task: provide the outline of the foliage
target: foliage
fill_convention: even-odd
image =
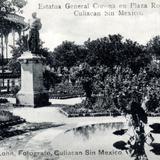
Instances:
[[[75,73],[77,78],[79,79],[82,86],[86,94],[87,99],[91,99],[91,97],[93,90],[93,83],[95,79],[94,78],[94,72],[93,68],[88,65],[87,63],[83,63],[82,65],[81,63],[81,67],[78,72]]]
[[[75,46],[74,42],[72,42],[66,41],[61,44],[63,45],[60,45],[56,48],[54,50],[55,61],[57,62],[57,66],[65,67],[69,67],[68,68],[74,64],[75,62],[75,57],[76,59],[75,55],[76,45]]]
[[[15,6],[19,9],[23,8],[27,3],[27,1],[25,0],[13,0],[11,1],[13,5],[14,6]]]
[[[87,49],[88,53],[86,57],[86,61],[92,66],[99,65],[104,65],[108,67],[112,68],[117,65],[125,66],[126,67],[130,67],[133,71],[134,73],[138,73],[140,69],[141,68],[145,67],[150,61],[150,57],[147,54],[144,46],[140,45],[136,42],[129,40],[122,41],[123,37],[122,36],[118,34],[119,35],[110,35],[107,37],[102,38],[91,41],[90,39],[84,43]]]
[[[22,55],[25,50],[26,52],[26,47],[24,43],[23,44],[23,39],[26,37],[21,37],[23,38],[17,41],[17,45],[15,46],[9,46],[13,49],[11,51],[12,55],[12,59],[9,61],[8,66],[10,70],[14,73],[20,73],[21,69],[20,71],[20,64],[18,60],[18,58]]]
[[[74,42],[67,41],[63,41],[61,45],[57,46],[54,50],[53,55],[54,55],[54,59],[55,63],[54,62],[54,67],[65,67],[70,68],[74,66],[74,65],[78,65],[80,62],[84,61],[84,59],[86,52],[85,48],[81,46],[76,45]]]
[[[150,40],[147,44],[147,51],[152,55],[150,56],[154,56],[159,57],[160,55],[160,36],[156,36]]]
[[[102,78],[103,79],[98,78],[94,83],[95,87],[93,88],[97,88],[97,83],[102,85],[99,88],[99,92],[97,93],[101,93],[102,97],[104,97],[105,98],[101,99],[102,103],[97,100],[97,104],[100,107],[107,108],[105,109],[112,108],[117,108],[120,112],[122,111],[126,113],[130,110],[130,103],[135,99],[140,103],[142,104],[145,100],[146,97],[147,99],[145,109],[148,112],[153,112],[157,110],[160,106],[160,85],[159,87],[160,81],[160,76],[156,74],[154,74],[158,71],[154,69],[150,64],[147,68],[141,69],[139,73],[135,74],[128,66],[128,68],[119,66],[115,66],[113,71],[109,73],[109,69],[104,70],[106,75],[104,79]],[[103,77],[103,70],[101,70],[100,75],[97,71],[99,77]]]
[[[87,54],[86,61],[92,66],[98,64],[112,66],[116,64],[117,59],[121,56],[122,40],[122,36],[120,35],[109,35],[109,37],[106,37],[98,39],[91,41],[90,39],[84,43],[88,51],[88,56]],[[120,60],[119,58],[119,62],[120,62]]]
[[[125,111],[127,110],[127,107],[133,98],[138,98],[138,101],[141,101],[143,96],[145,96],[147,91],[146,90],[146,84],[144,83],[146,78],[146,76],[145,72],[142,71],[137,75],[136,76],[130,68],[123,68],[120,66],[118,66],[114,68],[114,72],[111,73],[113,74],[107,74],[105,81],[106,86],[105,89],[105,95],[109,102],[108,105],[114,106],[119,109]]]
[[[123,40],[123,38],[121,35],[117,34],[118,35],[109,35],[108,37],[100,38],[99,38],[95,40],[88,39],[88,40],[84,42],[84,45],[77,45],[73,42],[67,41],[61,42],[63,43],[58,46],[57,46],[51,54],[53,60],[54,60],[51,66],[56,68],[60,67],[64,67],[71,68],[80,65],[80,64],[85,62],[94,67],[95,66],[106,66],[110,68],[112,68],[115,66],[120,65],[125,67],[129,67],[134,71],[132,72],[137,73],[141,70],[140,69],[145,67],[146,66],[150,63],[150,58],[151,60],[150,54],[147,52],[146,47],[130,40]]]
[[[57,74],[49,70],[45,70],[43,74],[44,81],[44,85],[48,90],[52,87],[53,89],[56,84],[61,82],[60,76],[59,78],[57,75]]]
[[[124,43],[123,57],[122,58],[124,62],[124,66],[127,66],[132,69],[133,72],[137,74],[138,72],[139,74],[140,69],[144,68],[150,63],[151,59],[150,55],[147,51],[145,47],[146,46],[140,45],[136,42],[134,42],[130,40],[126,40]]]
[[[87,98],[86,106],[90,106],[87,103],[93,102],[92,106],[95,100],[92,95],[103,95],[104,99],[103,97],[99,102],[97,98],[97,103],[101,103],[100,107],[106,108],[106,109],[112,106],[119,109],[125,110],[132,98],[134,94],[139,94],[139,100],[141,101],[143,96],[147,93],[146,88],[148,75],[144,69],[150,62],[150,56],[147,52],[144,46],[140,45],[136,42],[129,40],[122,41],[123,37],[119,35],[110,35],[106,37],[94,40],[88,39],[81,48],[83,48],[83,58],[80,60],[78,56],[79,50],[75,49],[76,45],[70,42],[63,42],[63,44],[57,47],[54,52],[57,65],[58,66],[70,68],[71,67],[72,71],[70,75],[71,80],[74,85],[78,80],[83,88]],[[63,76],[67,75],[62,73]]]
[[[63,83],[65,82],[63,82],[56,84],[55,87],[50,89],[50,98],[56,98],[61,99],[72,98],[77,97],[85,95],[84,94],[83,88],[78,84],[72,85],[71,83],[67,82]]]
[[[38,52],[38,55],[41,55],[44,59],[45,66],[46,65],[52,67],[52,66],[54,62],[54,58],[52,52],[50,52],[48,48],[43,48],[45,47],[41,46]]]
[[[0,3],[0,18],[4,18],[2,17],[9,13],[13,13],[18,12],[22,13],[22,9],[27,3],[27,1],[25,0],[1,0]]]

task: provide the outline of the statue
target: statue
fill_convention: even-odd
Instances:
[[[32,19],[30,19],[28,24],[26,28],[23,30],[25,31],[29,29],[28,44],[28,50],[32,52],[33,53],[37,53],[37,52],[39,48],[39,41],[40,43],[39,34],[39,30],[40,30],[42,26],[40,18],[37,18],[37,13],[35,12],[33,13],[32,14]]]

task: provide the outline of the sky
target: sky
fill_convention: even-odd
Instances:
[[[44,46],[52,50],[58,45],[62,43],[62,41],[68,40],[73,41],[77,44],[81,44],[89,38],[94,39],[103,37],[109,34],[115,34],[119,33],[125,38],[137,41],[142,44],[144,44],[156,35],[160,35],[160,1],[158,5],[158,0],[141,0],[141,4],[143,3],[147,3],[149,7],[146,9],[140,8],[142,9],[136,9],[134,10],[143,12],[144,16],[102,16],[98,17],[74,16],[74,9],[65,9],[64,5],[67,3],[74,4],[84,4],[88,3],[91,5],[94,3],[103,4],[101,5],[115,4],[117,5],[126,3],[129,4],[134,0],[32,0],[28,0],[28,3],[24,9],[24,15],[26,23],[31,16],[32,12],[37,12],[39,18],[41,18],[42,23],[43,27],[40,31],[41,39],[45,42]],[[62,6],[62,9],[39,9],[38,6],[40,2],[43,5],[49,4],[60,5]],[[90,7],[87,11],[100,11],[102,12],[110,10],[107,8],[94,10]],[[151,6],[151,2],[155,2],[159,8],[155,9],[150,7]],[[133,1],[138,3],[140,1],[138,0]],[[115,10],[117,11],[120,9],[118,8]],[[132,12],[132,9],[128,10]]]

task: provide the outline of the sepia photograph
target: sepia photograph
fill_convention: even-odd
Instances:
[[[156,0],[46,0],[0,0],[0,160],[119,160],[156,160],[160,159],[160,2]]]

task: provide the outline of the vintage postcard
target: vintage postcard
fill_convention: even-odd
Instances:
[[[156,0],[45,0],[0,0],[0,160],[114,160],[118,159],[129,160],[156,160],[160,159],[160,1]]]

